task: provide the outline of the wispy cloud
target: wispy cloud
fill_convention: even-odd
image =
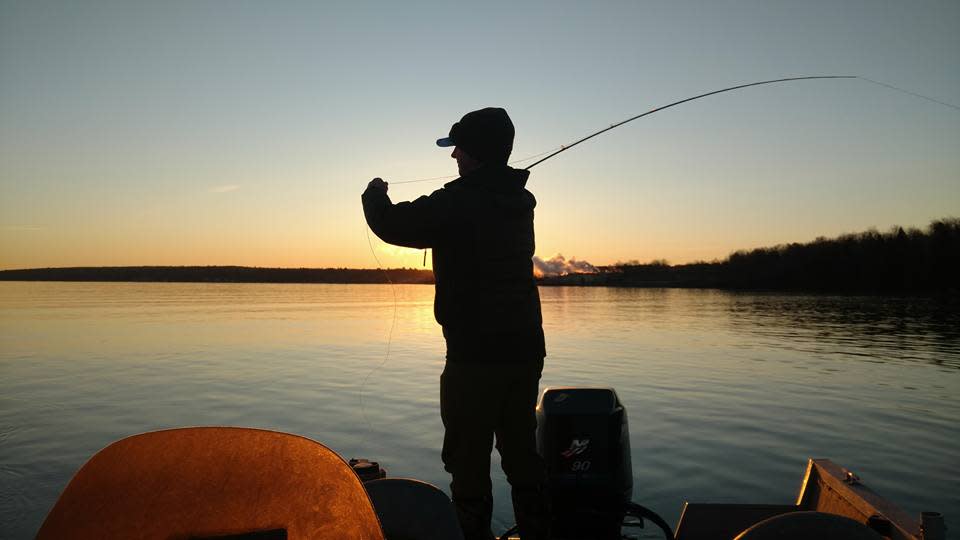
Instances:
[[[240,189],[240,185],[232,184],[227,184],[225,185],[221,185],[210,188],[210,193],[225,193],[234,191]]]
[[[17,232],[31,232],[44,230],[44,227],[38,226],[16,225],[5,225],[1,228],[6,231]]]

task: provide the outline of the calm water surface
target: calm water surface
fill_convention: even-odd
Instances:
[[[0,283],[0,529],[3,537],[30,538],[75,470],[96,451],[118,438],[149,430],[190,425],[252,426],[296,433],[322,441],[345,457],[369,457],[383,462],[391,476],[417,477],[446,489],[449,480],[440,463],[441,426],[437,400],[444,345],[432,315],[431,286],[336,285]],[[910,512],[943,511],[952,529],[960,527],[960,305],[944,299],[819,296],[662,289],[542,288],[548,355],[542,386],[579,385],[614,386],[629,413],[636,500],[676,523],[683,501],[792,503],[808,457],[827,457],[857,472],[866,483]],[[512,524],[508,487],[495,460],[496,531]],[[390,355],[385,354],[394,312],[396,319]]]

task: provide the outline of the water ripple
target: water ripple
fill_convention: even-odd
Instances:
[[[320,440],[347,457],[361,456],[381,460],[392,474],[422,478],[445,488],[449,480],[438,459],[443,430],[437,407],[444,346],[431,314],[432,288],[398,285],[398,317],[389,360],[361,386],[367,374],[383,362],[393,309],[393,292],[388,286],[323,286],[309,285],[0,283],[0,528],[10,538],[30,538],[67,480],[88,457],[111,441],[145,430],[186,425],[245,425],[293,432]],[[548,355],[542,386],[579,385],[615,387],[629,414],[636,499],[675,522],[682,501],[789,502],[796,492],[808,456],[828,457],[870,478],[870,486],[912,512],[959,508],[957,456],[960,450],[960,313],[956,302],[933,298],[854,297],[657,289],[547,288],[541,290]],[[512,524],[508,487],[501,471],[494,471],[495,521]],[[360,412],[361,389],[367,418]]]

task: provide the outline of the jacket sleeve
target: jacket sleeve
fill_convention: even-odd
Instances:
[[[434,192],[428,196],[422,196],[413,201],[393,204],[388,196],[384,191],[368,188],[362,195],[363,209],[367,224],[380,239],[391,244],[420,249],[435,247],[441,233],[448,224],[450,213],[450,195],[442,189]]]

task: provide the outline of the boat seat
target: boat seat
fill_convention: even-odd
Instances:
[[[255,429],[220,427],[202,427],[159,431],[132,436],[113,443],[93,456],[73,477],[46,518],[37,535],[37,539],[88,539],[130,538],[180,540],[222,537],[239,538],[384,539],[368,494],[351,468],[333,451],[319,443],[300,436]]]
[[[675,531],[675,540],[712,540],[720,538],[729,540],[752,525],[769,518],[798,510],[795,505],[744,504],[691,503],[686,502],[683,508],[681,516]]]
[[[734,540],[802,540],[814,538],[821,540],[883,540],[882,536],[865,525],[850,518],[833,514],[813,511],[800,511],[781,515],[764,520],[752,526],[737,536]]]
[[[383,531],[388,540],[463,540],[463,535],[452,503],[445,493],[431,484],[416,480],[400,478],[388,478],[366,482],[365,486],[372,501]]]

